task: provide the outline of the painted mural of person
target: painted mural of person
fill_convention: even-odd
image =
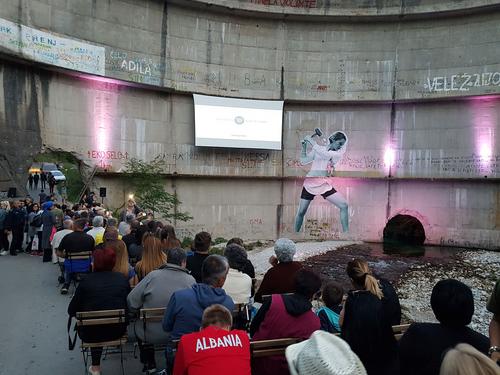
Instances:
[[[347,147],[348,139],[345,133],[341,131],[336,131],[328,138],[329,144],[325,146],[317,143],[313,136],[306,136],[302,142],[302,146],[300,162],[304,165],[312,163],[310,171],[307,173],[302,190],[299,206],[295,220],[295,231],[299,232],[302,226],[304,218],[310,204],[316,195],[320,195],[325,199],[340,209],[340,220],[343,232],[348,232],[348,204],[346,198],[331,185],[330,171],[334,169],[336,163],[342,159]],[[312,149],[308,152],[308,145],[312,145]]]

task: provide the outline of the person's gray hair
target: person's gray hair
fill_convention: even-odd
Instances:
[[[118,227],[118,231],[121,236],[124,236],[130,233],[131,228],[129,224],[123,221],[119,223]]]
[[[202,282],[211,286],[215,286],[220,279],[226,276],[229,268],[228,260],[224,257],[219,255],[214,254],[209,256],[203,261],[201,269]]]
[[[174,264],[178,266],[182,266],[182,263],[186,261],[187,257],[185,250],[181,248],[173,248],[168,250],[167,251],[167,263]]]
[[[68,219],[69,220],[64,220],[63,223],[63,229],[72,229],[73,221]]]
[[[279,262],[284,263],[293,261],[294,256],[296,251],[296,247],[295,243],[291,240],[287,238],[280,238],[275,242],[274,249],[277,258]]]
[[[227,259],[230,268],[240,271],[244,268],[247,260],[247,254],[244,248],[237,244],[234,243],[229,245],[225,248],[224,255]]]
[[[103,217],[98,215],[93,218],[92,223],[93,227],[103,227],[104,219]]]
[[[116,218],[110,217],[107,220],[107,227],[117,227],[118,221]]]

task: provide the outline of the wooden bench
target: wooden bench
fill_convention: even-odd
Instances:
[[[392,326],[392,329],[395,337],[398,342],[410,326],[410,324],[402,324],[400,325],[396,325]]]
[[[250,342],[251,357],[256,358],[279,355],[284,355],[285,351],[288,346],[302,341],[302,338],[282,338],[278,339],[263,340],[253,341]]]
[[[77,326],[77,330],[78,330],[84,327],[91,327],[102,326],[103,330],[107,325],[116,324],[127,324],[126,314],[124,309],[119,309],[115,310],[106,310],[82,312],[76,312]],[[119,349],[122,372],[124,375],[123,354],[123,347],[127,341],[127,334],[115,340],[95,342],[86,342],[81,339],[81,349],[85,366],[85,371],[87,371],[88,364],[88,360],[90,356],[90,350],[93,348],[102,348],[104,351],[111,347],[115,347]]]

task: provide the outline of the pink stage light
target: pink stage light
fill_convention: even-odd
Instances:
[[[93,150],[98,152],[95,154],[100,156],[95,161],[102,168],[111,168],[111,160],[107,160],[108,151],[113,151],[114,149],[112,142],[114,123],[116,115],[118,102],[118,85],[95,81],[90,81],[90,88],[88,92],[89,98],[88,103],[91,115],[91,124],[90,128],[92,132],[92,139],[91,143]]]
[[[396,153],[392,145],[387,145],[384,152],[384,157],[383,157],[386,173],[389,173],[390,169],[394,166],[395,161]]]
[[[495,140],[494,131],[497,121],[496,110],[495,108],[499,99],[496,97],[482,97],[471,100],[473,129],[474,133],[474,142],[475,154],[479,157],[479,161],[482,168],[485,168],[483,173],[487,174],[490,173],[490,167],[493,154],[494,138]]]

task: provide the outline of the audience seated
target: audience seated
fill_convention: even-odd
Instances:
[[[143,250],[142,259],[136,264],[135,269],[139,280],[141,280],[150,272],[158,268],[166,263],[167,258],[161,247],[161,241],[151,233],[146,233],[143,239]]]
[[[186,254],[184,250],[180,248],[175,248],[167,251],[167,263],[156,270],[152,271],[142,279],[130,293],[127,298],[128,307],[131,312],[136,312],[143,308],[162,308],[166,307],[173,293],[179,290],[189,288],[195,284],[195,280],[186,269]],[[145,371],[152,373],[156,370],[156,365],[153,344],[167,344],[168,334],[162,330],[160,322],[156,323],[154,322],[148,323],[146,333],[144,330],[143,321],[137,320],[134,325],[134,331],[139,342],[140,358],[145,367]],[[147,344],[142,343],[147,340]]]
[[[313,297],[321,288],[321,278],[313,272],[305,269],[302,269],[294,274],[294,287],[295,293],[291,295],[287,295],[273,294],[271,298],[265,301],[257,313],[252,322],[250,328],[250,333],[253,340],[264,340],[290,337],[307,339],[312,333],[320,328],[320,320],[312,310],[311,301]],[[253,374],[264,375],[283,375],[288,374],[288,367],[284,356],[269,356],[271,357],[257,358],[253,360],[252,367]]]
[[[493,291],[491,295],[487,304],[487,310],[493,313],[490,323],[489,330],[490,342],[491,346],[489,350],[490,355],[492,360],[496,362],[500,367],[500,278],[496,283]]]
[[[88,231],[87,230],[87,234],[93,237],[96,246],[103,242],[103,237],[105,229],[104,226],[104,220],[103,216],[97,215],[99,216],[95,216],[92,220],[92,224],[93,228]]]
[[[251,296],[252,283],[252,279],[246,274],[240,271],[246,266],[247,256],[245,249],[236,244],[232,244],[227,246],[224,252],[224,255],[227,259],[230,268],[224,284],[223,288],[236,304],[248,304]]]
[[[265,295],[289,293],[293,293],[295,291],[294,276],[297,271],[302,267],[301,263],[293,261],[293,257],[296,251],[295,243],[289,239],[285,238],[281,238],[276,241],[274,249],[277,258],[272,258],[275,265],[267,271],[258,290],[255,295],[255,301],[262,303],[262,296]]]
[[[329,333],[319,330],[313,333],[310,338],[299,343],[288,346],[286,350],[286,357],[291,375],[367,375],[366,371],[361,361],[345,341]]]
[[[209,255],[203,262],[201,271],[202,275],[202,283],[195,284],[190,288],[174,292],[169,301],[162,324],[164,332],[170,332],[169,340],[176,340],[186,333],[191,333],[199,330],[204,309],[214,304],[222,304],[232,312],[234,308],[234,304],[232,300],[225,292],[222,288],[224,284],[229,268],[226,258],[218,255]],[[173,363],[173,345],[170,341],[166,351],[167,361],[167,372],[171,372],[171,367]]]
[[[85,226],[88,221],[85,219],[79,219],[73,222],[73,232],[64,236],[59,245],[58,250],[58,256],[66,258],[64,262],[65,281],[61,289],[61,294],[67,294],[73,273],[88,272],[90,268],[90,260],[85,259],[83,260],[76,260],[68,259],[68,254],[82,252],[92,252],[94,249],[94,241],[93,237],[83,232]]]
[[[130,265],[125,243],[123,241],[116,238],[115,235],[113,237],[117,239],[109,240],[106,236],[110,233],[117,233],[115,229],[115,231],[106,233],[104,238],[106,239],[105,243],[107,248],[111,248],[116,254],[116,262],[112,272],[118,272],[123,274],[129,281],[130,286],[133,288],[138,282],[138,278],[134,268]]]
[[[400,352],[401,374],[410,375],[439,375],[442,358],[446,350],[460,343],[466,343],[471,345],[482,353],[488,353],[489,341],[487,337],[474,331],[467,326],[471,321],[474,311],[474,302],[472,292],[468,286],[457,280],[449,279],[439,281],[433,288],[431,296],[431,306],[435,316],[439,323],[413,323],[400,340]]]
[[[55,233],[51,242],[52,247],[53,251],[52,259],[53,263],[59,263],[57,262],[63,263],[65,258],[61,258],[57,256],[57,252],[61,241],[66,235],[73,232],[73,222],[71,219],[67,219],[63,221],[63,229]]]
[[[500,368],[492,360],[469,344],[457,344],[454,348],[447,351],[443,359],[440,370],[439,375],[500,375]]]
[[[122,234],[123,235],[122,239],[125,243],[127,247],[127,251],[129,252],[129,259],[130,257],[130,245],[137,242],[136,241],[136,232],[140,224],[137,220],[134,220],[130,223],[125,223],[129,225],[129,229],[128,233]]]
[[[237,330],[231,330],[232,322],[231,311],[218,303],[204,309],[200,331],[182,336],[177,349],[173,375],[205,375],[209,374],[226,375],[250,375],[250,344],[248,336],[245,331]]]
[[[251,279],[255,279],[255,270],[253,265],[249,259],[247,257],[245,264],[245,265],[241,271],[242,272],[248,275]],[[240,246],[244,249],[245,249],[244,243],[242,239],[237,237],[233,237],[235,238],[232,238],[227,242],[226,247],[232,244],[236,244]]]
[[[176,236],[174,227],[171,225],[164,225],[160,232],[160,238],[162,245],[162,247],[163,251],[167,252],[168,250],[181,247],[181,243],[177,238]]]
[[[104,249],[95,252],[92,266],[94,271],[83,279],[79,284],[68,308],[68,314],[73,317],[79,312],[102,310],[123,309],[127,308],[126,298],[130,288],[127,278],[121,274],[116,272],[112,272],[116,259],[115,252],[111,249]],[[101,326],[96,327],[88,326],[78,330],[80,338],[86,342],[94,342],[114,340],[123,336],[126,330],[126,325],[114,324],[104,328]],[[102,352],[102,348],[91,348],[92,364],[88,370],[90,375],[96,375],[100,374],[100,359]],[[78,228],[81,228],[81,224],[78,224]]]
[[[349,292],[340,316],[341,336],[350,346],[353,351],[358,355],[369,375],[389,375],[398,373],[397,352],[397,344],[392,331],[390,318],[387,314],[382,301],[383,295],[379,282],[371,274],[366,263],[358,258],[348,263],[346,271],[352,282],[354,289]]]
[[[198,283],[202,282],[202,278],[201,271],[203,261],[209,256],[209,251],[211,243],[211,235],[207,232],[201,232],[196,234],[193,243],[193,247],[194,253],[187,258],[187,268]]]
[[[127,249],[129,254],[130,263],[134,265],[135,264],[142,259],[143,247],[143,239],[147,232],[147,227],[139,223],[134,233],[135,235],[135,241],[131,243]]]
[[[326,283],[322,290],[321,297],[325,305],[316,311],[321,323],[321,329],[331,333],[340,333],[341,329],[339,323],[340,315],[342,308],[342,302],[344,291],[341,285],[334,281]]]

